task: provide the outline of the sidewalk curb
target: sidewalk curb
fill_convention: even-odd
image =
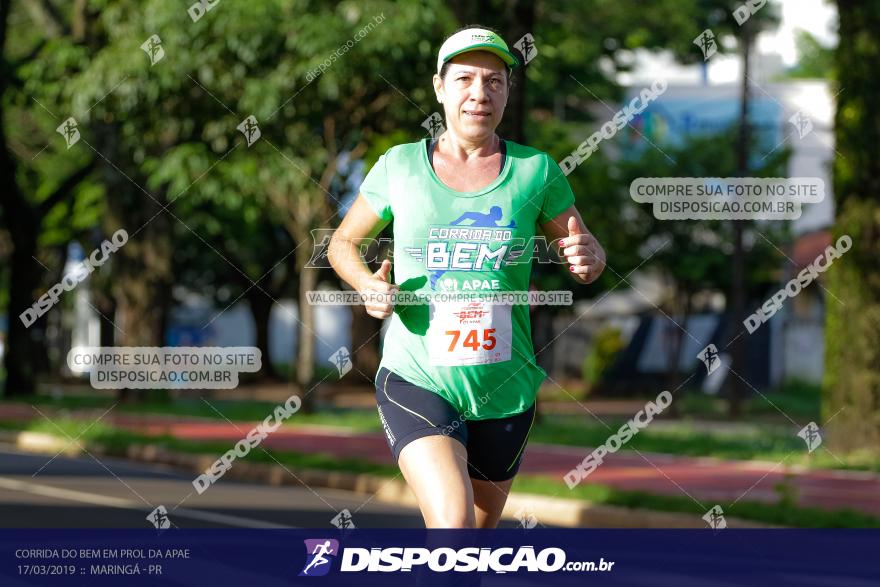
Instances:
[[[517,513],[542,512],[537,520],[542,524],[566,527],[633,528],[708,528],[701,516],[674,512],[664,512],[598,504],[584,501],[517,492],[512,492],[509,496],[502,517],[509,520],[519,520]],[[225,472],[224,478],[261,483],[273,486],[295,486],[304,485],[351,491],[387,503],[418,508],[418,503],[405,481],[398,476],[390,479],[379,475],[350,473],[312,469],[293,470],[281,464],[250,463],[241,461]],[[91,452],[108,456],[122,457],[142,462],[168,465],[199,475],[216,461],[219,455],[175,452],[153,444],[129,445],[125,451],[109,451],[103,446],[95,445]],[[47,433],[0,431],[0,440],[14,445],[24,452],[55,454],[63,451],[66,456],[77,456],[83,452],[80,445]],[[725,519],[730,528],[772,528],[777,526],[729,517]]]

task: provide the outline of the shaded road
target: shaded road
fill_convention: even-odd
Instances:
[[[144,465],[102,456],[96,461],[87,455],[78,458],[56,457],[49,465],[50,456],[22,453],[7,445],[0,445],[0,526],[40,528],[58,527],[137,528],[152,527],[146,517],[157,505],[164,505],[172,522],[181,528],[226,527],[262,528],[297,527],[332,527],[330,520],[345,507],[350,511],[357,527],[424,528],[420,513],[415,509],[385,504],[359,494],[323,488],[274,487],[222,480],[200,495],[194,491],[190,478],[164,466]]]

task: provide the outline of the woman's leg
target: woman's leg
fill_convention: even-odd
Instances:
[[[461,442],[448,436],[438,434],[419,438],[406,444],[400,452],[398,464],[408,484],[415,494],[427,528],[475,528],[474,501],[474,494],[467,470],[467,450]]]
[[[496,528],[499,522],[514,478],[517,473],[534,420],[537,405],[533,403],[532,407],[519,414],[505,418],[469,421],[467,445],[468,453],[468,474],[471,480],[474,499],[476,528]]]
[[[475,510],[475,520],[477,528],[496,528],[500,520],[513,480],[495,482],[476,479],[471,479]]]
[[[383,367],[377,374],[376,400],[379,413],[389,446],[406,481],[416,496],[427,528],[472,528],[474,524],[473,495],[467,468],[466,429],[454,407],[434,392],[421,388]]]

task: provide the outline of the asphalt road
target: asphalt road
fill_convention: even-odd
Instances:
[[[330,521],[343,508],[350,510],[356,527],[423,528],[420,514],[414,509],[381,503],[351,492],[319,488],[271,487],[222,479],[200,496],[193,489],[191,477],[164,466],[148,465],[112,458],[83,456],[78,458],[58,457],[20,452],[10,445],[0,444],[0,528],[152,528],[146,517],[157,506],[164,505],[173,524],[181,528],[233,527],[250,528],[332,528]],[[608,584],[651,585],[663,584],[731,586],[728,577],[688,579],[680,568],[660,571],[651,551],[639,546],[630,563],[632,568],[623,583],[610,574]],[[224,566],[225,577],[234,583],[270,585],[293,584],[213,561]],[[851,582],[845,577],[818,577],[808,568],[792,574],[793,584],[823,586],[860,585],[869,583]],[[544,584],[544,580],[536,577],[487,576],[482,584],[511,586]],[[0,583],[12,586],[33,584],[9,574]],[[574,573],[564,578],[565,584],[582,585],[585,580],[583,575]],[[516,527],[516,521],[504,521],[502,527]],[[590,551],[594,556],[601,548]]]
[[[0,527],[59,528],[150,528],[153,524],[145,517],[159,505],[165,506],[172,524],[181,528],[228,527],[257,528],[300,528],[333,527],[330,520],[347,508],[356,527],[381,527],[414,528],[424,527],[420,513],[415,509],[384,504],[365,496],[350,492],[323,488],[273,487],[222,479],[199,496],[192,487],[192,477],[163,466],[142,464],[101,456],[94,458],[87,455],[78,458],[56,457],[21,452],[7,444],[0,444]]]

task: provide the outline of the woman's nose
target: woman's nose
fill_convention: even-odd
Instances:
[[[477,101],[483,101],[487,96],[486,88],[484,83],[478,83],[475,83],[471,89],[470,96],[473,99]]]

